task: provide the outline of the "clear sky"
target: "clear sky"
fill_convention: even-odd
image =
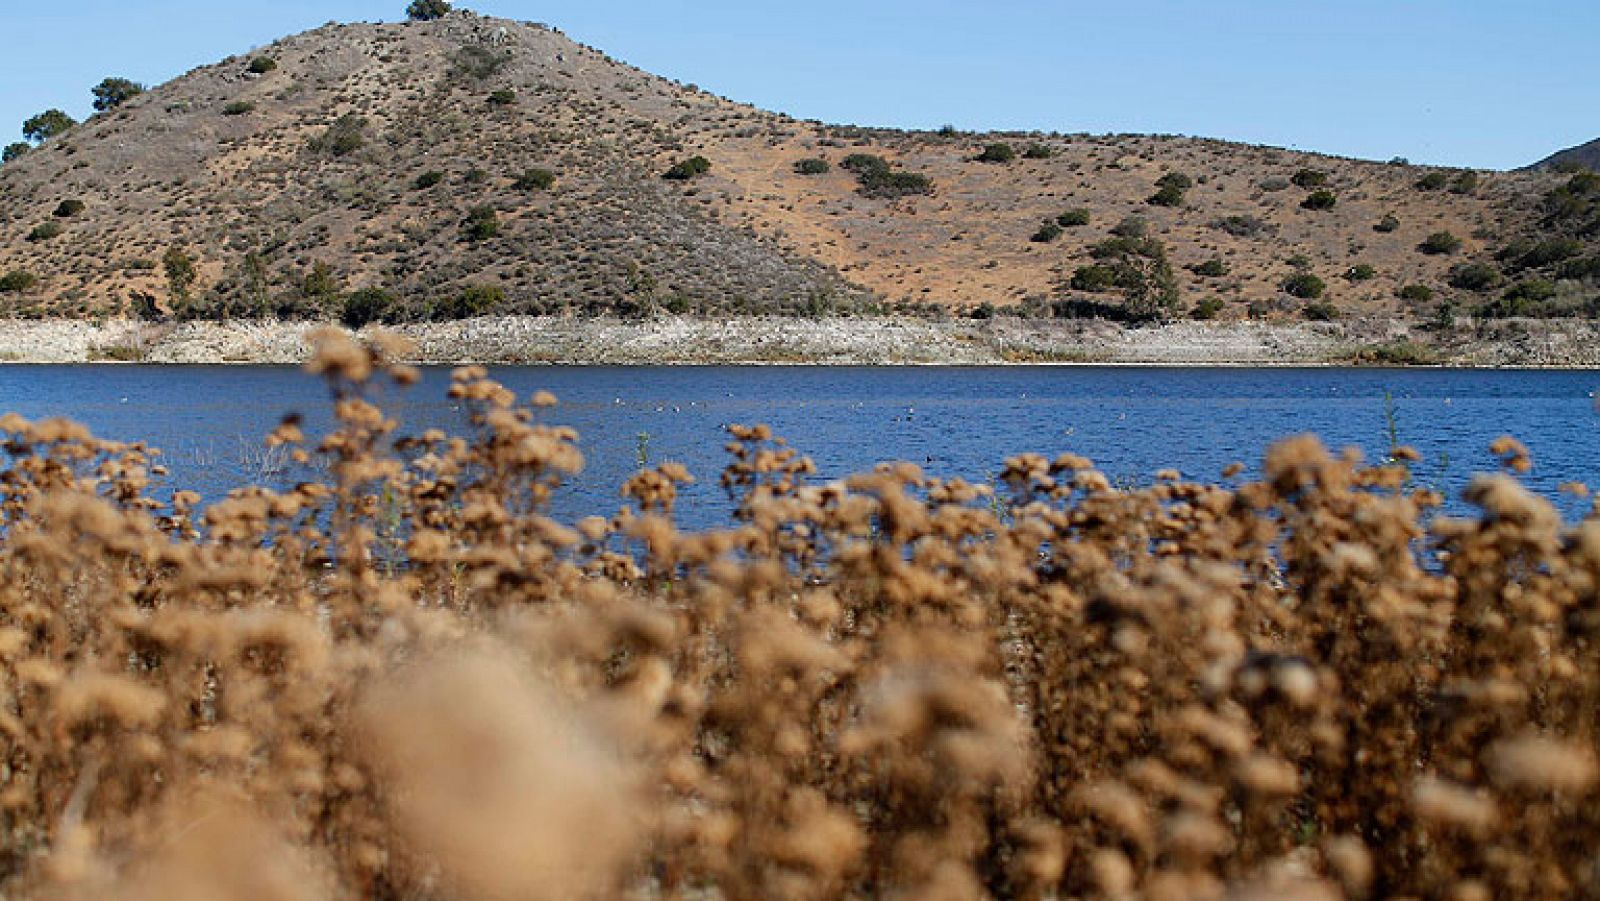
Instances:
[[[1600,137],[1600,0],[965,0],[790,0],[780,3],[727,0],[477,0],[463,4],[483,14],[545,22],[628,63],[743,101],[803,118],[896,127],[1171,133],[1223,138],[1368,158],[1494,168],[1524,166],[1558,149]],[[152,84],[329,20],[368,21],[402,19],[406,0],[56,0],[6,0],[0,61],[0,139],[18,140],[22,118],[56,105],[81,118],[90,111],[89,88],[108,74]]]

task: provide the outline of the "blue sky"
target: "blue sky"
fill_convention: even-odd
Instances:
[[[1496,168],[1521,166],[1563,147],[1600,137],[1599,1],[1587,0],[1063,0],[1052,2],[914,0],[763,2],[644,0],[479,0],[465,5],[483,14],[546,22],[631,64],[744,101],[804,118],[901,127],[1176,133],[1225,138],[1376,159],[1404,156],[1416,162]],[[18,140],[22,118],[56,105],[81,118],[90,111],[89,88],[108,74],[156,84],[190,69],[329,21],[400,20],[406,0],[231,2],[188,0],[24,2],[7,3],[5,52],[0,55],[0,140]]]

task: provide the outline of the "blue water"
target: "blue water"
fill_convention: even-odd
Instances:
[[[816,461],[824,480],[890,460],[911,460],[931,473],[987,480],[1010,454],[1027,451],[1083,454],[1119,483],[1146,483],[1157,470],[1175,466],[1188,476],[1210,479],[1235,460],[1254,471],[1269,443],[1292,433],[1315,432],[1334,448],[1354,445],[1376,461],[1389,447],[1385,394],[1390,393],[1398,438],[1423,453],[1416,478],[1455,496],[1473,473],[1495,468],[1486,446],[1507,432],[1526,442],[1537,465],[1526,481],[1551,498],[1565,481],[1600,483],[1600,371],[1163,368],[1159,367],[836,368],[793,367],[501,367],[490,373],[522,397],[548,389],[563,401],[544,420],[578,428],[587,466],[556,499],[555,512],[563,518],[615,512],[618,486],[636,467],[643,433],[650,462],[682,461],[700,481],[683,495],[679,518],[695,526],[719,521],[728,508],[716,478],[726,461],[724,425],[767,423]],[[257,472],[249,452],[286,412],[301,413],[311,434],[328,423],[326,390],[318,380],[288,367],[0,366],[0,409],[32,418],[66,416],[84,422],[102,437],[146,441],[165,450],[172,482],[216,498]],[[464,428],[461,414],[444,396],[448,369],[428,369],[420,385],[384,400],[408,433],[429,427]],[[1566,498],[1562,509],[1576,516],[1588,503]]]

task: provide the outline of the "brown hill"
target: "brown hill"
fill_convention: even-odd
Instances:
[[[0,272],[28,273],[0,295],[0,315],[161,315],[152,306],[192,316],[336,316],[357,288],[386,290],[359,296],[369,315],[406,319],[490,312],[823,312],[917,304],[964,311],[985,303],[1057,311],[1112,309],[1126,300],[1128,273],[1179,289],[1175,313],[1216,297],[1222,316],[1299,315],[1308,300],[1285,294],[1286,278],[1310,272],[1327,284],[1324,299],[1343,312],[1431,314],[1435,304],[1419,287],[1450,294],[1451,270],[1530,231],[1559,176],[1540,173],[1456,173],[1182,137],[915,133],[830,126],[761,111],[627,67],[546,27],[456,13],[431,23],[330,25],[197,70],[101,114],[0,169]],[[1102,249],[1099,269],[1071,283],[1112,228],[1130,216],[1144,219],[1151,239]],[[192,289],[175,292],[163,265],[173,252],[197,265]],[[1148,203],[1168,172],[1193,182],[1170,207]],[[710,162],[709,173],[674,182],[661,174],[695,155]],[[1461,246],[1431,255],[1418,248],[1440,231],[1458,238]],[[1068,210],[1087,210],[1088,224],[1041,229]],[[868,197],[920,187],[913,176],[926,177],[931,193]],[[824,159],[827,172],[802,175],[797,162]],[[1331,209],[1306,207],[1317,190],[1334,195]],[[879,157],[862,165],[840,166],[854,153]],[[269,72],[250,71],[257,57],[277,63]]]

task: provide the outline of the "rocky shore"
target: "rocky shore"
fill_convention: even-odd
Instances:
[[[588,319],[545,317],[502,317],[393,327],[415,345],[415,363],[603,364],[626,365],[682,364],[965,365],[1047,363],[1203,365],[1402,365],[1600,367],[1600,324],[1577,320],[1507,320],[1460,324],[1442,331],[1394,320],[1365,319],[1326,323],[1180,322],[1132,328],[1101,321],[1025,320],[1005,317],[981,321],[890,318]],[[304,361],[313,324],[245,321],[156,324],[133,321],[0,320],[0,363],[295,364]]]

